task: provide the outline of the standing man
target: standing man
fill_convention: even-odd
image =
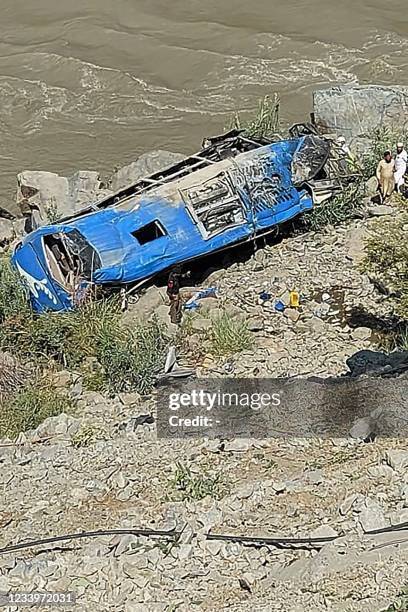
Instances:
[[[390,151],[385,151],[383,159],[379,163],[377,167],[376,176],[378,181],[381,198],[383,204],[387,198],[393,194],[395,187],[395,162],[392,156]]]
[[[168,278],[167,287],[167,294],[169,298],[170,302],[170,308],[169,312],[171,323],[176,324],[180,324],[182,317],[182,301],[180,295],[180,281],[183,275],[182,276],[181,266],[176,266],[170,273]]]
[[[404,179],[407,169],[408,155],[406,151],[402,142],[397,143],[397,152],[395,160],[395,176],[396,190],[400,193],[402,188],[404,184]]]

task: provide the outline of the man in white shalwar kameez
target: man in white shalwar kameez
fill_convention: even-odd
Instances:
[[[401,188],[404,184],[404,178],[407,170],[408,154],[404,147],[403,143],[397,143],[397,153],[395,157],[395,176],[396,190],[400,193]]]

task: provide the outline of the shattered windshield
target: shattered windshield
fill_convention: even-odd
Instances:
[[[93,274],[95,271],[101,267],[101,261],[97,252],[82,235],[77,229],[71,231],[64,236],[66,246],[72,256],[76,261],[81,276],[87,280],[92,280]]]

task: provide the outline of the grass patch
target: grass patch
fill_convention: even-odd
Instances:
[[[408,243],[406,239],[406,232],[408,225],[408,213],[396,218],[382,220],[376,223],[369,238],[366,242],[366,255],[361,267],[362,271],[379,280],[387,289],[390,294],[394,293],[398,298],[396,307],[399,315],[408,320]]]
[[[167,343],[162,328],[156,321],[148,326],[141,326],[131,330],[122,329],[117,333],[112,334],[106,333],[98,339],[96,356],[103,369],[106,390],[114,393],[124,391],[136,390],[143,394],[149,391],[153,386],[156,375],[163,365]]]
[[[52,386],[47,384],[42,380],[38,380],[22,388],[13,398],[6,401],[0,406],[0,438],[7,437],[13,439],[21,432],[27,431],[35,428],[43,422],[46,418],[56,416],[64,412],[69,412],[73,407],[73,403],[67,397],[62,395]]]
[[[29,369],[7,353],[0,353],[0,404],[8,398],[18,392],[26,383],[33,374]]]
[[[393,603],[383,612],[408,612],[408,586],[403,589],[403,590],[394,603]]]
[[[17,272],[12,266],[9,257],[5,256],[0,256],[0,322],[8,318],[19,315],[21,316],[29,314],[30,310],[27,293],[22,285],[20,277]]]
[[[176,464],[175,474],[169,483],[169,488],[171,492],[171,496],[174,501],[198,501],[203,499],[208,496],[214,499],[218,500],[225,496],[228,491],[227,487],[220,474],[215,475],[211,475],[206,472],[198,475],[193,475],[189,467],[180,462]]]
[[[209,338],[213,353],[217,355],[228,355],[240,352],[249,349],[253,346],[253,337],[248,329],[245,320],[232,318],[228,313],[224,312],[212,321],[212,326],[209,332]]]
[[[259,102],[257,110],[248,114],[246,118],[243,118],[242,113],[238,112],[235,113],[228,127],[230,129],[242,129],[249,138],[264,138],[269,139],[276,138],[279,132],[280,116],[280,101],[279,97],[276,93],[272,98],[269,96],[264,96]]]
[[[360,216],[363,207],[364,189],[364,185],[360,180],[345,187],[343,191],[336,196],[329,199],[319,205],[316,205],[311,211],[304,214],[299,220],[300,224],[307,229],[314,231],[318,231],[328,225],[335,226],[349,221],[354,217]]]
[[[140,325],[130,329],[122,325],[119,300],[115,298],[91,302],[82,306],[71,312],[63,313],[48,312],[39,315],[32,312],[27,302],[27,297],[7,259],[3,259],[0,265],[0,350],[17,353],[22,360],[34,362],[45,367],[52,361],[66,368],[84,370],[85,377],[93,390],[113,392],[136,390],[144,394],[152,388],[156,375],[163,363],[167,341],[160,325],[155,322],[148,325]],[[95,368],[91,373],[87,364],[88,359],[95,359]],[[10,300],[6,299],[10,292]]]
[[[83,424],[75,434],[71,437],[71,441],[72,445],[76,448],[80,448],[87,447],[93,444],[99,440],[106,440],[108,437],[106,430],[99,426],[95,425],[87,424]]]

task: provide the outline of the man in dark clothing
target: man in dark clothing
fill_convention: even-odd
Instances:
[[[169,314],[171,322],[175,324],[180,324],[182,317],[182,301],[180,295],[180,282],[183,275],[180,266],[176,266],[170,273],[168,278],[167,287],[167,294],[169,298],[170,302],[170,307]]]

